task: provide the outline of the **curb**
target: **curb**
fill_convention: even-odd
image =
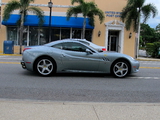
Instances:
[[[148,58],[138,58],[135,60],[142,61],[160,61],[160,59]]]
[[[0,103],[6,103],[4,102],[11,103],[22,103],[27,104],[25,103],[30,104],[28,103],[35,104],[50,104],[65,105],[100,105],[115,106],[160,106],[160,103],[149,103],[141,102],[143,103],[139,102],[138,103],[122,102],[117,102],[119,103],[113,102],[106,102],[108,103],[104,102],[90,102],[74,101],[58,101],[42,100],[37,100],[23,99],[25,100],[17,99],[0,99]]]
[[[0,53],[0,56],[22,56],[22,54],[4,54]]]

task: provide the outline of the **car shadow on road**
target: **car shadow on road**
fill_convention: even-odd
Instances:
[[[22,75],[26,76],[41,77],[103,77],[112,78],[114,77],[110,74],[102,73],[82,73],[74,72],[75,73],[71,72],[63,73],[65,72],[61,73],[57,73],[49,76],[42,76],[34,72],[27,71],[23,71],[22,74]]]
[[[62,78],[69,77],[74,77],[81,78],[79,77],[93,78],[97,78],[95,77],[100,78],[104,78],[119,79],[124,79],[127,78],[125,79],[131,78],[133,77],[134,78],[138,76],[135,74],[131,74],[127,76],[124,78],[117,78],[111,75],[112,74],[100,73],[83,73],[73,72],[75,73],[71,72],[65,73],[67,72],[63,73],[65,72],[61,73],[57,73],[50,76],[42,76],[34,72],[27,71],[23,71],[21,74],[25,76],[36,77],[64,77]]]
[[[112,75],[103,73],[56,73],[55,76],[58,77],[107,77],[105,76],[109,77],[112,77]]]

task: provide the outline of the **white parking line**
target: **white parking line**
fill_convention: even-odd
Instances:
[[[160,77],[128,77],[126,78],[137,79],[151,79],[160,80]]]

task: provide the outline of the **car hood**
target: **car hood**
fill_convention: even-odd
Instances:
[[[135,59],[130,56],[122,53],[120,53],[113,51],[104,51],[100,53],[101,55],[107,57],[108,56],[118,58],[126,58],[132,60],[130,59],[134,60]]]

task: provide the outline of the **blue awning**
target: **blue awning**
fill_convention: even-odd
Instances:
[[[72,28],[70,27],[75,28],[83,28],[83,22],[84,18],[80,17],[71,17],[69,21],[66,20],[66,17],[58,16],[52,16],[52,20],[51,25],[53,27],[67,27]],[[24,23],[24,26],[38,26],[38,22],[39,20],[37,16],[35,15],[27,15]],[[11,25],[15,26],[17,21],[20,17],[20,15],[14,14],[10,15],[10,18],[6,21],[2,21],[2,24],[5,25]],[[44,22],[43,26],[49,26],[49,16],[45,16],[44,18],[45,22]],[[87,18],[86,24],[86,28],[89,29],[94,29],[94,27],[89,25],[89,18]]]

